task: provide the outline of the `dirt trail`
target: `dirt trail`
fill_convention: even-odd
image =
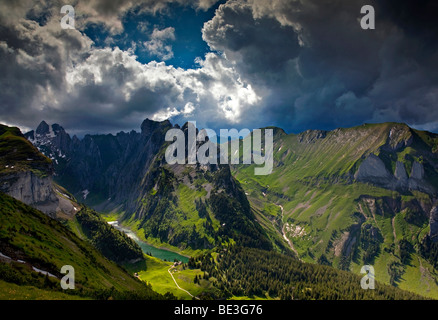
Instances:
[[[174,267],[173,264],[168,270],[168,272],[171,276],[174,282],[178,289],[183,291],[185,292],[193,298],[200,300],[199,299],[199,298],[194,296],[188,291],[180,287],[176,281],[176,280],[173,275],[171,271]]]

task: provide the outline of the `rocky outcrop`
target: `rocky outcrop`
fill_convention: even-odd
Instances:
[[[148,138],[150,138],[154,133],[158,132],[162,132],[161,128],[162,129],[168,129],[172,127],[172,126],[169,120],[167,120],[160,122],[155,121],[147,119],[145,119],[142,124],[141,127],[141,131],[142,135]],[[163,140],[164,142],[164,137]]]
[[[79,210],[79,206],[71,196],[65,195],[66,191],[61,191],[62,188],[53,183],[53,172],[54,174],[53,162],[46,157],[22,135],[21,131],[17,128],[0,125],[0,141],[2,148],[2,152],[0,152],[0,191],[18,200],[39,210],[53,218],[57,218],[58,214],[64,216],[72,216]],[[26,136],[33,141],[48,142],[58,141],[60,143],[65,140],[65,131],[58,125],[50,126],[43,122],[38,127],[36,131],[33,131]],[[1,132],[9,132],[9,138],[5,138],[1,134]],[[38,145],[44,149],[44,145]]]
[[[382,160],[374,154],[370,154],[361,164],[358,169],[354,176],[357,181],[370,182],[374,184],[383,185],[387,185],[392,183],[394,178],[391,174],[386,168]]]
[[[0,176],[0,191],[5,193],[20,201],[37,209],[43,212],[49,216],[55,219],[59,201],[53,189],[52,180],[51,176],[40,177],[30,171],[23,171],[21,172],[16,172],[10,173]]]
[[[357,181],[366,182],[382,187],[393,190],[403,191],[412,190],[418,190],[430,194],[434,194],[435,190],[425,179],[424,172],[424,168],[422,164],[416,161],[413,162],[412,168],[410,176],[407,175],[405,167],[402,162],[398,161],[396,163],[394,174],[390,173],[381,159],[377,156],[371,153],[361,164],[355,174],[354,177]]]
[[[411,190],[418,190],[426,193],[431,194],[435,192],[434,188],[425,181],[425,173],[423,164],[422,164],[418,162],[414,162],[412,166],[412,168],[410,176],[408,182],[408,188]]]
[[[392,151],[396,151],[409,146],[412,144],[414,138],[410,128],[404,124],[395,124],[390,130],[387,141],[386,146],[385,144],[384,149]]]
[[[429,235],[432,241],[437,242],[438,240],[438,207],[436,206],[434,206],[430,212],[430,228]]]
[[[166,131],[173,127],[168,120],[160,122],[145,119],[141,126],[141,132],[120,132],[116,135],[85,135],[84,139],[79,139],[74,135],[72,139],[62,127],[56,124],[49,125],[43,121],[35,131],[28,132],[25,136],[43,153],[52,160],[55,167],[55,181],[65,187],[79,200],[95,206],[96,202],[103,204],[97,209],[105,211],[114,209],[123,203],[129,203],[131,198],[136,199],[141,191],[137,189],[152,160],[163,144]]]
[[[317,141],[319,139],[323,139],[326,137],[327,133],[327,131],[319,130],[308,130],[304,132],[299,134],[298,137],[298,141],[301,143],[313,143]]]
[[[419,180],[423,180],[424,176],[424,168],[422,164],[418,162],[414,162],[412,168],[410,178],[412,179]]]
[[[44,121],[42,121],[35,131],[33,130],[23,135],[28,139],[28,140],[57,165],[65,162],[67,156],[73,152],[73,148],[75,140],[71,138],[61,126],[57,124],[49,125]]]
[[[396,167],[394,175],[397,180],[400,181],[400,184],[404,184],[406,183],[408,179],[408,175],[407,174],[403,163],[399,161],[396,162]]]

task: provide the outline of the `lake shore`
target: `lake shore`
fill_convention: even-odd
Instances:
[[[108,223],[118,230],[124,232],[127,236],[131,238],[140,246],[144,253],[149,254],[162,260],[171,261],[177,260],[186,263],[190,257],[176,252],[164,247],[157,247],[146,242],[142,240],[130,229],[119,225],[118,221],[108,221]]]

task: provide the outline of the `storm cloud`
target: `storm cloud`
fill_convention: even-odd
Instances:
[[[236,63],[238,72],[251,83],[270,92],[264,96],[262,112],[275,123],[294,131],[316,128],[331,129],[335,127],[356,125],[364,122],[397,121],[406,122],[412,125],[425,126],[438,120],[437,52],[436,45],[438,34],[433,12],[437,13],[436,6],[430,2],[394,1],[368,2],[376,9],[376,30],[362,30],[359,22],[361,18],[360,9],[365,3],[361,1],[275,1],[229,1],[218,9],[215,17],[205,24],[203,31],[204,39],[210,44],[211,48],[225,53],[226,57]]]
[[[229,0],[218,7],[213,16],[199,31],[210,50],[196,60],[197,68],[185,69],[165,62],[174,55],[172,44],[180,40],[171,24],[164,27],[149,26],[151,33],[145,41],[133,42],[132,47],[124,50],[112,44],[111,38],[124,33],[124,15],[144,12],[164,16],[174,1],[77,1],[73,4],[77,13],[76,30],[64,30],[59,27],[61,2],[56,1],[23,1],[0,3],[0,122],[33,128],[43,119],[82,132],[113,132],[138,128],[145,117],[160,120],[167,118],[178,123],[196,119],[198,126],[213,128],[279,126],[290,132],[297,132],[309,129],[328,129],[357,125],[367,122],[397,121],[438,132],[438,28],[436,23],[437,5],[430,1],[421,1],[299,0]],[[364,30],[360,28],[361,7],[366,4],[374,5],[376,13],[376,30]],[[108,46],[97,47],[85,30],[91,23],[107,34]],[[207,10],[218,1],[191,1],[177,0],[178,5],[196,10]],[[137,46],[160,60],[141,63],[134,51]],[[139,20],[139,28],[147,23]]]

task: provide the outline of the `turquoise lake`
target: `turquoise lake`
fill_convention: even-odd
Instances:
[[[130,230],[126,228],[119,226],[118,221],[112,221],[108,223],[117,229],[125,233],[129,237],[131,238],[140,246],[144,253],[149,254],[153,256],[162,260],[172,261],[177,260],[186,263],[188,262],[189,258],[180,254],[167,249],[163,249],[152,246],[141,240]]]

